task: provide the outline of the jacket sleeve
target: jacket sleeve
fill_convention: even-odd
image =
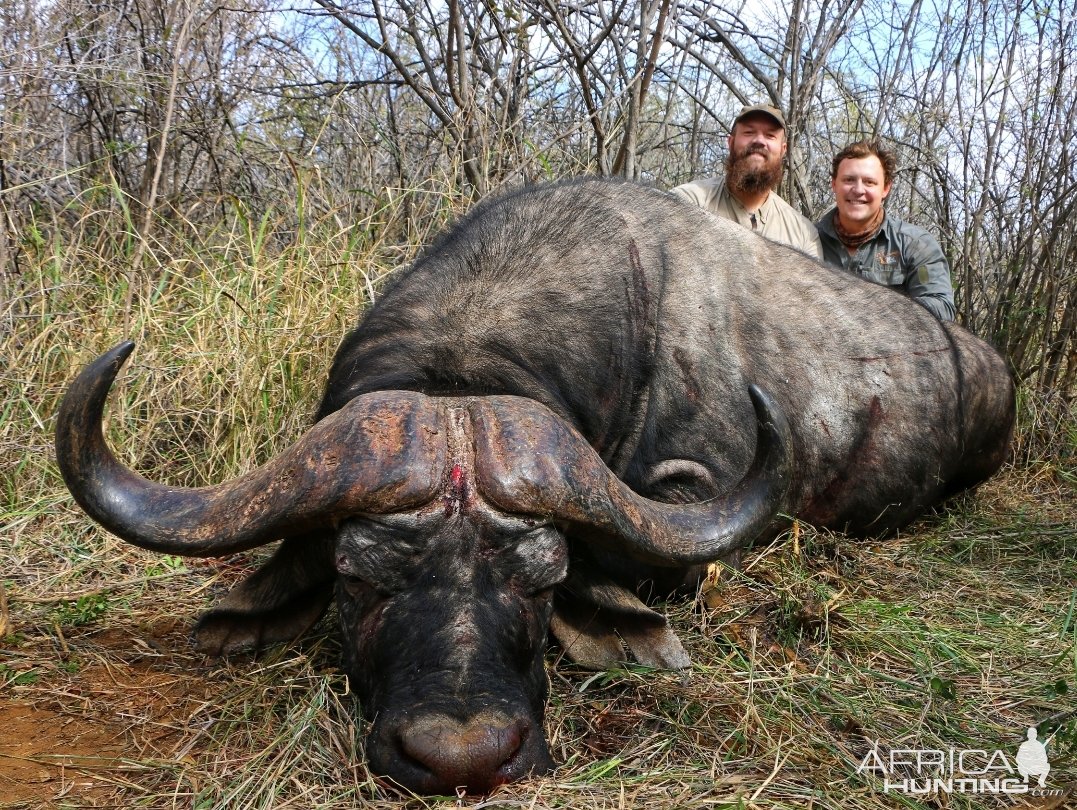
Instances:
[[[941,320],[953,321],[956,314],[953,291],[949,267],[938,241],[926,231],[917,228],[911,233],[906,234],[903,256],[906,272],[904,288],[908,296],[925,307]]]

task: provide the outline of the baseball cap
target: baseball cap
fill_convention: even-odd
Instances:
[[[774,119],[782,129],[785,129],[785,121],[782,112],[778,109],[769,105],[759,104],[743,107],[733,122],[734,126],[743,118],[754,113],[760,113],[768,116]]]

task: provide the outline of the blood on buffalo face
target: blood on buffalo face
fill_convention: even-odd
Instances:
[[[336,548],[337,596],[347,672],[372,728],[366,742],[371,773],[419,793],[485,792],[500,784],[548,771],[552,765],[542,727],[548,685],[543,662],[554,587],[567,576],[568,550],[560,532],[546,523],[506,515],[474,501],[466,509],[446,500],[420,511],[351,519],[340,526]]]

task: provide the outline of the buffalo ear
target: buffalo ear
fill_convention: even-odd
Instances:
[[[201,617],[193,631],[196,649],[217,656],[260,649],[271,644],[292,642],[318,622],[332,600],[335,572],[332,562],[333,539],[331,535],[287,537],[267,562],[230,591],[220,603]]]
[[[572,661],[583,667],[600,670],[631,660],[650,667],[666,669],[683,669],[689,667],[691,662],[680,641],[670,628],[665,617],[650,609],[632,592],[594,571],[581,572],[576,567],[555,594],[554,611],[550,624],[550,631]]]

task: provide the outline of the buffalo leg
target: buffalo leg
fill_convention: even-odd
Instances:
[[[202,616],[194,629],[195,644],[200,651],[213,655],[224,655],[236,652],[259,649],[270,644],[293,641],[318,621],[333,598],[335,573],[332,561],[333,536],[327,533],[286,538],[267,562],[230,591],[220,603]]]

